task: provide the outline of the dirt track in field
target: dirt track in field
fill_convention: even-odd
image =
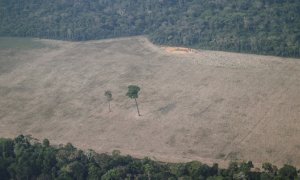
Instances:
[[[300,166],[300,60],[275,57],[200,50],[186,53],[171,53],[162,48],[153,45],[145,38],[139,37],[110,40],[82,42],[68,42],[44,40],[35,40],[47,45],[42,48],[24,49],[0,49],[0,137],[13,137],[20,134],[29,134],[40,139],[45,138],[56,144],[71,142],[82,149],[93,149],[99,152],[110,152],[115,149],[119,150],[123,153],[139,157],[147,156],[154,159],[171,162],[197,160],[207,163],[217,162],[224,165],[231,160],[251,160],[257,163],[270,162],[279,165],[286,163]],[[134,102],[125,96],[129,84],[138,84],[142,89],[138,100],[142,116],[137,116]],[[113,92],[112,113],[108,113],[108,109],[104,94],[109,89]]]

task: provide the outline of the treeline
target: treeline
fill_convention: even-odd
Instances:
[[[54,179],[61,180],[76,179],[81,180],[85,179],[92,180],[114,180],[125,179],[129,180],[133,179],[146,180],[152,179],[153,180],[174,180],[178,179],[189,180],[197,179],[218,180],[245,179],[256,179],[269,180],[273,179],[284,180],[290,180],[299,179],[299,173],[294,166],[286,165],[279,169],[275,166],[269,163],[264,163],[262,167],[263,171],[253,170],[252,161],[239,163],[232,162],[227,169],[220,169],[217,164],[210,166],[195,161],[187,163],[165,163],[153,161],[148,158],[142,159],[138,159],[127,156],[123,156],[117,151],[113,151],[112,155],[102,154],[98,154],[91,150],[85,152],[77,149],[71,144],[55,146],[51,146],[48,139],[44,139],[42,143],[30,136],[25,136],[21,135],[14,139],[0,139],[0,180],[10,179],[21,180],[50,180]]]
[[[0,36],[11,36],[34,37],[68,40],[86,40],[138,35],[148,35],[153,42],[160,44],[187,46],[197,48],[266,54],[295,57],[300,57],[300,0],[294,0],[174,0],[85,0],[53,0],[49,1],[33,0],[0,0]]]

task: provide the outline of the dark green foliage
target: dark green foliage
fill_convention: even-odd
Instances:
[[[140,115],[138,104],[136,99],[138,98],[138,94],[140,90],[140,87],[139,87],[135,85],[129,85],[128,87],[128,91],[126,95],[127,96],[130,98],[135,100],[137,110],[139,117]]]
[[[217,164],[211,166],[195,161],[187,163],[176,163],[178,164],[155,162],[148,158],[145,158],[141,160],[133,158],[129,156],[122,156],[119,151],[113,151],[112,155],[102,154],[98,154],[91,150],[84,152],[77,149],[70,143],[64,146],[54,147],[50,145],[49,140],[43,140],[43,145],[29,136],[25,136],[21,135],[13,140],[9,139],[0,139],[0,180],[19,179],[44,180],[74,180],[72,179],[82,180],[86,179],[91,180],[102,180],[137,179],[146,180],[151,179],[156,180],[165,179],[174,180],[178,179],[195,180],[199,180],[203,179],[214,180],[247,179],[256,180],[260,179],[264,180],[279,179],[298,179],[296,167],[286,165],[277,171],[277,168],[269,163],[263,165],[264,172],[256,172],[250,170],[253,166],[251,161],[239,163],[231,163],[228,169],[220,169]]]
[[[49,147],[50,143],[48,139],[44,139],[43,142],[43,146],[48,147]]]
[[[287,1],[279,0],[221,0],[217,1],[205,0],[147,0],[143,1],[129,0],[60,0],[48,1],[32,0],[28,1],[12,0],[0,0],[0,36],[9,36],[36,37],[69,40],[80,40],[99,39],[115,37],[139,35],[148,35],[152,41],[159,44],[180,45],[198,48],[244,52],[296,57],[300,57],[300,1],[294,0]]]
[[[285,165],[279,170],[279,174],[281,178],[293,180],[294,179],[297,177],[297,169],[294,167],[289,165]]]
[[[127,97],[128,95],[128,97],[133,99],[138,98],[138,94],[140,90],[141,89],[137,86],[135,85],[132,85],[128,86],[128,91],[126,95]]]

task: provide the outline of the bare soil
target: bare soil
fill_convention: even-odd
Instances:
[[[217,162],[225,167],[230,160],[251,160],[256,163],[269,162],[279,165],[286,163],[300,167],[300,60],[276,57],[201,50],[190,53],[171,53],[160,47],[155,46],[143,37],[128,38],[83,42],[69,42],[45,40],[34,40],[45,45],[39,48],[0,48],[0,137],[14,137],[20,134],[29,134],[40,139],[47,138],[53,143],[57,144],[70,142],[83,149],[93,149],[99,152],[110,152],[116,149],[123,153],[139,157],[147,156],[156,160],[173,162],[197,160],[207,163]],[[141,90],[138,100],[142,116],[138,117],[134,101],[126,97],[127,86],[133,84],[139,85]],[[112,113],[108,113],[108,106],[104,93],[106,89],[113,92]]]
[[[162,46],[162,50],[163,48],[166,52],[173,53],[178,53],[183,54],[195,52],[196,50],[194,49],[182,47],[170,47]]]

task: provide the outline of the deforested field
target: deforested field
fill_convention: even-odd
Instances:
[[[161,47],[153,45],[144,37],[127,38],[82,42],[70,42],[47,40],[11,38],[0,38],[0,137],[14,137],[20,134],[30,134],[38,139],[48,138],[52,143],[57,144],[70,142],[83,149],[93,149],[98,152],[110,152],[114,150],[120,150],[122,154],[128,154],[138,157],[149,157],[156,160],[172,162],[198,160],[209,164],[213,162],[224,164],[233,160],[251,160],[256,163],[269,162],[279,165],[287,163],[300,167],[300,60],[276,57],[201,50],[185,50],[181,48]],[[138,100],[142,116],[137,116],[134,100],[126,98],[127,85],[136,84],[142,88]],[[112,112],[108,113],[108,106],[104,94],[105,90],[111,90],[113,95]]]

